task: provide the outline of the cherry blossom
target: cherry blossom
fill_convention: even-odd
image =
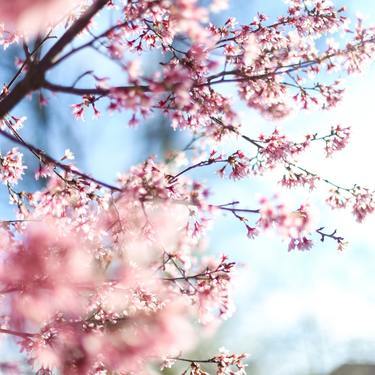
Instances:
[[[45,29],[56,22],[61,20],[61,15],[70,16],[70,12],[78,5],[84,5],[85,1],[79,0],[70,0],[66,1],[58,0],[38,0],[31,2],[24,0],[18,0],[11,2],[2,2],[0,5],[0,10],[2,21],[11,30],[15,30],[22,33],[34,33]]]
[[[301,158],[315,146],[327,158],[348,146],[351,130],[349,124],[319,124],[319,132],[309,131],[298,138],[284,126],[281,120],[300,111],[331,110],[342,100],[346,90],[344,76],[361,72],[375,57],[375,28],[366,26],[360,18],[352,22],[344,9],[327,0],[288,0],[283,14],[273,20],[263,13],[251,14],[243,25],[231,17],[221,24],[213,24],[211,14],[228,9],[228,0],[215,0],[203,3],[195,0],[122,1],[118,0],[16,0],[0,2],[0,45],[6,55],[11,44],[16,74],[6,79],[0,93],[0,136],[13,144],[3,147],[0,157],[0,177],[14,210],[14,217],[1,222],[0,263],[0,334],[13,337],[22,354],[36,373],[97,374],[111,373],[148,374],[156,368],[183,366],[186,374],[245,374],[247,355],[232,353],[224,349],[201,359],[190,355],[196,345],[197,332],[210,332],[235,313],[234,299],[237,264],[228,255],[214,256],[206,252],[210,228],[220,213],[236,220],[250,241],[273,230],[286,245],[285,251],[313,251],[316,241],[333,244],[342,252],[347,245],[340,228],[325,229],[325,222],[315,228],[314,209],[302,201],[292,206],[285,201],[283,188],[324,189],[326,204],[333,209],[348,209],[359,223],[375,211],[374,188],[357,185],[349,179],[341,183],[303,165]],[[31,126],[24,115],[22,103],[36,95],[41,106],[52,106],[51,95],[58,97],[69,93],[71,119],[82,120],[92,117],[101,124],[109,113],[125,112],[130,128],[143,126],[146,120],[162,115],[174,130],[180,131],[191,140],[179,150],[171,150],[165,158],[145,154],[142,162],[118,173],[115,183],[103,181],[77,167],[74,149],[67,148],[56,158],[28,141],[23,129]],[[230,201],[225,203],[215,201],[215,174],[227,179],[227,184],[251,184],[253,177],[261,178],[271,171],[279,182],[278,194],[262,194],[260,200],[249,195],[249,202]],[[110,60],[121,69],[121,79],[114,72],[102,77],[84,58],[85,70],[70,84],[59,78],[54,69],[87,50]],[[240,108],[256,111],[273,125],[258,134]],[[25,173],[46,184],[38,190],[28,191],[19,183]],[[156,56],[155,70],[151,73],[142,68],[142,59],[150,53]],[[17,363],[0,363],[1,372],[19,371]],[[23,153],[35,158],[36,167],[23,162]],[[203,171],[212,175],[213,179],[202,178]],[[108,22],[102,22],[105,12],[109,13]]]
[[[23,164],[23,155],[19,152],[17,148],[13,148],[13,149],[9,151],[6,155],[2,156],[0,154],[0,180],[5,184],[17,184],[20,179],[22,179],[22,175],[24,174],[24,170],[28,168]]]

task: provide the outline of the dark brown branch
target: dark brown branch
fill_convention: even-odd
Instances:
[[[258,214],[260,213],[260,209],[247,209],[235,208],[227,207],[220,205],[219,206],[215,206],[221,210],[226,211],[228,211],[234,213],[245,213]]]
[[[183,170],[177,174],[173,176],[170,176],[169,182],[172,183],[176,182],[180,176],[186,173],[191,170],[201,167],[207,166],[218,163],[227,163],[230,161],[227,159],[207,159],[209,160],[202,161],[188,167]]]
[[[12,330],[4,329],[0,328],[0,333],[9,334],[15,336],[17,336],[23,338],[29,338],[35,336],[35,334],[22,332]]]
[[[0,103],[0,120],[23,99],[26,95],[32,91],[37,88],[36,82],[32,80],[35,78],[28,74],[23,80],[18,83],[15,87]]]
[[[54,65],[57,65],[74,54],[86,48],[91,46],[97,41],[107,36],[112,32],[118,28],[124,27],[127,23],[128,22],[122,22],[124,23],[117,24],[111,27],[99,35],[94,37],[93,39],[88,42],[77,47],[68,52],[64,55],[54,62]]]
[[[106,4],[110,0],[96,0],[92,6],[69,28],[47,53],[43,59],[36,65],[31,67],[23,80],[18,83],[15,87],[0,103],[0,120],[8,113],[27,95],[31,92],[40,88],[44,80],[45,73],[53,66],[53,60],[79,33],[87,27],[91,20]]]
[[[69,166],[53,158],[40,149],[35,146],[31,144],[26,142],[21,138],[16,137],[10,134],[5,131],[0,129],[0,134],[4,137],[13,142],[21,146],[26,148],[30,151],[37,156],[40,161],[45,164],[51,164],[55,166],[60,168],[66,172],[80,177],[87,181],[93,182],[98,185],[113,191],[121,192],[122,189],[113,185],[104,182],[97,179],[77,170],[73,169]]]
[[[25,67],[29,64],[30,64],[30,59],[34,54],[38,52],[44,43],[49,39],[53,38],[55,37],[50,37],[49,34],[39,42],[32,52],[25,52],[26,54],[26,58],[25,60],[14,76],[8,84],[7,87],[8,91],[10,88],[17,79],[21,74]]]
[[[217,363],[217,362],[216,358],[206,359],[208,360],[202,360],[190,359],[178,357],[171,357],[170,359],[178,361],[180,361],[192,363]]]
[[[46,81],[44,81],[42,85],[44,88],[54,92],[66,93],[69,94],[82,96],[85,95],[91,95],[106,96],[113,91],[121,91],[126,92],[138,90],[142,91],[146,91],[150,90],[148,86],[120,86],[107,89],[103,88],[78,88],[71,86],[65,86],[56,84]]]
[[[54,58],[57,57],[60,52],[81,32],[88,26],[92,19],[110,0],[96,0],[90,8],[65,32],[59,40],[47,53],[41,62],[42,69],[48,70],[54,62]]]
[[[324,233],[323,231],[325,228],[326,227],[321,227],[316,230],[316,234],[317,232],[321,237],[321,242],[324,242],[325,238],[330,238],[338,242],[338,243],[342,243],[344,240],[344,238],[336,235],[337,231],[338,230],[334,230],[331,234]]]

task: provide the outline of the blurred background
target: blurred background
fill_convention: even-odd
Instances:
[[[214,170],[207,169],[191,175],[203,179],[212,190],[212,203],[224,203],[239,199],[243,206],[256,207],[259,196],[272,196],[276,191],[292,208],[309,201],[315,209],[316,226],[325,226],[327,231],[336,229],[350,243],[344,252],[337,252],[335,242],[320,243],[319,238],[314,238],[316,245],[310,252],[287,252],[287,243],[270,232],[252,240],[248,239],[242,225],[230,216],[219,216],[209,234],[209,251],[213,254],[225,253],[241,265],[236,280],[234,295],[237,307],[234,317],[223,324],[215,336],[207,336],[194,355],[207,357],[207,352],[214,354],[222,346],[233,352],[247,352],[249,356],[249,374],[260,375],[328,374],[340,367],[334,374],[375,374],[371,363],[375,363],[375,257],[374,216],[359,226],[349,211],[331,211],[323,204],[327,189],[323,186],[312,193],[303,189],[290,191],[283,189],[277,182],[280,177],[278,170],[259,178],[249,178],[239,182],[227,181],[215,176]],[[55,96],[48,94],[49,106],[39,107],[37,95],[18,106],[11,114],[28,117],[25,127],[21,132],[25,139],[41,148],[56,158],[60,158],[66,148],[73,150],[78,167],[104,181],[113,182],[119,172],[153,154],[163,161],[166,152],[184,146],[190,137],[179,131],[173,131],[166,120],[157,116],[135,128],[128,128],[129,113],[107,115],[104,110],[100,120],[92,119],[89,111],[84,122],[77,122],[72,117],[70,105],[79,102],[79,98],[67,95]],[[375,68],[371,67],[362,74],[352,77],[346,81],[347,91],[344,102],[332,112],[296,113],[286,120],[279,122],[267,122],[254,111],[238,105],[245,134],[271,133],[276,127],[292,136],[318,131],[323,134],[328,133],[332,124],[353,125],[353,134],[350,145],[331,159],[325,159],[322,150],[319,146],[302,159],[301,164],[343,185],[359,184],[371,188],[375,186],[374,162],[375,158],[375,126],[374,122]],[[73,82],[82,72],[93,70],[101,77],[118,75],[120,83],[122,73],[116,64],[92,51],[86,51],[53,71],[53,82]],[[285,12],[286,6],[281,0],[232,0],[230,8],[211,20],[219,24],[234,15],[240,24],[250,23],[258,11],[266,14],[273,18]],[[362,14],[368,24],[375,24],[375,2],[371,0],[336,1],[337,5],[345,4],[350,15]],[[21,52],[16,48],[10,48],[0,61],[0,80],[5,83],[14,75],[14,59]],[[28,171],[19,189],[30,191],[42,188],[44,181],[37,182],[32,178],[37,165],[32,157],[24,150]],[[10,219],[14,213],[8,202],[6,187],[0,186],[0,219]],[[160,56],[150,54],[144,60],[143,71],[151,72],[159,69]],[[232,139],[222,146],[226,151],[239,149],[238,140]],[[0,152],[5,152],[12,146],[0,139]],[[230,96],[236,95],[232,87],[225,87],[225,93]],[[110,22],[105,14],[100,22]],[[13,355],[7,349],[6,356]],[[352,363],[363,364],[356,367]]]

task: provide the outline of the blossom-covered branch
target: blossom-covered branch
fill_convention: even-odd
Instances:
[[[375,210],[374,191],[345,180],[346,187],[301,165],[299,158],[317,144],[322,144],[322,157],[332,157],[349,143],[350,126],[337,124],[297,139],[276,127],[271,133],[255,134],[251,127],[240,121],[239,105],[244,105],[272,122],[282,119],[294,112],[313,109],[330,110],[342,100],[344,93],[342,77],[359,72],[375,58],[375,29],[364,25],[361,18],[350,24],[344,8],[337,8],[329,0],[288,0],[284,14],[272,20],[260,12],[243,25],[230,17],[221,26],[210,22],[212,13],[227,8],[227,0],[211,0],[203,7],[198,0],[34,0],[0,1],[0,44],[5,48],[15,44],[16,68],[0,92],[0,136],[17,146],[0,153],[0,179],[14,208],[14,218],[0,221],[1,250],[0,269],[0,333],[14,338],[36,373],[53,374],[151,373],[156,367],[169,368],[176,362],[185,365],[184,374],[245,374],[246,354],[232,354],[225,350],[198,360],[188,354],[196,345],[196,329],[216,327],[218,322],[230,317],[235,310],[232,298],[236,265],[228,255],[204,256],[209,225],[220,213],[240,222],[250,240],[271,229],[287,242],[289,250],[311,250],[316,235],[324,244],[329,238],[341,251],[347,246],[343,236],[313,226],[312,210],[304,201],[290,208],[281,196],[263,196],[255,202],[211,203],[215,184],[191,177],[196,172],[214,171],[222,178],[228,177],[231,183],[263,175],[272,170],[282,171],[281,186],[317,189],[322,185],[330,188],[326,203],[334,209],[349,207],[359,223]],[[20,104],[37,92],[42,105],[53,106],[50,95],[68,94],[74,119],[81,120],[91,112],[98,120],[107,113],[127,112],[131,128],[161,114],[173,128],[186,132],[192,140],[180,150],[173,150],[165,160],[146,154],[143,162],[120,174],[116,184],[107,183],[80,171],[73,163],[74,153],[68,148],[60,158],[54,158],[26,140],[21,128],[30,124],[15,112],[24,109]],[[85,59],[83,70],[69,80],[59,81],[55,71],[88,49],[116,65],[122,74],[109,73],[106,78]],[[46,187],[28,192],[16,186],[29,171],[37,178],[46,178]],[[161,51],[155,69],[153,73],[142,71],[142,56],[149,51]],[[40,162],[37,171],[26,165],[18,147],[26,149]],[[235,146],[231,151],[225,141],[234,138]],[[105,11],[111,14],[109,23],[101,18]],[[0,363],[0,369],[14,367]],[[234,96],[225,94],[229,86]]]

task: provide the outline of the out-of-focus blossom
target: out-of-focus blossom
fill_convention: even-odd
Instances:
[[[46,31],[48,27],[53,26],[58,22],[60,22],[70,16],[73,11],[77,11],[77,7],[84,4],[86,0],[35,0],[31,1],[25,0],[16,0],[12,1],[0,1],[0,21],[8,31],[16,31],[23,34],[28,34],[28,35]]]

